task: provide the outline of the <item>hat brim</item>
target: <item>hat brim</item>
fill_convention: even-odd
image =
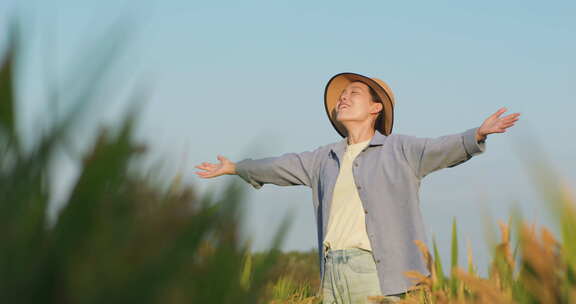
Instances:
[[[394,116],[393,110],[394,106],[394,96],[392,91],[386,83],[379,79],[375,78],[370,78],[359,74],[346,72],[338,74],[332,77],[328,82],[325,89],[324,99],[325,109],[331,123],[338,133],[343,137],[347,137],[347,130],[336,118],[336,105],[339,97],[343,90],[352,82],[357,81],[361,81],[365,83],[375,90],[383,104],[384,108],[384,115],[382,115],[382,121],[377,121],[375,127],[376,130],[385,135],[390,135],[392,131]]]

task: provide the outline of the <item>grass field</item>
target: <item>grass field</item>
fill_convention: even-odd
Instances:
[[[198,198],[193,188],[181,184],[178,176],[167,183],[138,162],[146,146],[133,140],[133,130],[137,120],[137,111],[130,112],[118,125],[100,129],[86,152],[76,162],[81,170],[62,209],[53,223],[47,221],[48,206],[53,196],[51,179],[54,161],[67,151],[72,132],[83,115],[82,105],[98,101],[101,88],[96,84],[110,76],[107,67],[116,52],[113,43],[103,43],[89,56],[92,60],[67,82],[68,95],[55,90],[45,99],[55,103],[78,105],[31,140],[19,132],[17,92],[18,84],[13,72],[19,57],[19,32],[13,28],[9,31],[10,41],[8,51],[1,57],[0,76],[0,303],[321,303],[315,296],[319,283],[316,251],[283,253],[278,250],[288,228],[286,220],[267,252],[251,254],[249,244],[240,241],[238,233],[246,188],[234,182],[221,189],[217,200],[214,193]],[[536,227],[524,221],[519,211],[513,211],[509,223],[499,223],[500,241],[494,247],[488,277],[480,277],[471,255],[467,265],[457,265],[459,252],[457,222],[453,222],[451,262],[443,266],[434,241],[431,248],[416,240],[432,276],[425,277],[414,271],[405,274],[422,283],[405,298],[403,303],[576,303],[576,199],[570,188],[543,161],[533,159],[529,168],[545,198],[543,203],[550,208],[562,234],[557,238],[545,227]],[[21,144],[32,141],[31,147]],[[517,242],[511,243],[513,234]]]

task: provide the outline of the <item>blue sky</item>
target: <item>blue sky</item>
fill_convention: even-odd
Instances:
[[[356,72],[387,81],[396,96],[394,132],[425,137],[433,137],[460,132],[480,125],[485,118],[503,106],[522,114],[519,122],[506,133],[488,136],[486,153],[460,166],[435,172],[422,180],[421,205],[429,236],[436,236],[444,261],[448,261],[451,217],[456,217],[459,225],[461,250],[465,250],[466,237],[471,240],[477,265],[483,270],[488,259],[482,214],[489,213],[496,219],[507,219],[512,203],[520,206],[526,218],[551,227],[545,207],[520,157],[537,148],[541,149],[557,171],[576,188],[576,145],[573,140],[576,93],[572,89],[576,80],[576,38],[576,3],[567,1],[535,2],[527,1],[435,2],[390,2],[294,1],[279,3],[268,2],[182,1],[9,1],[0,2],[0,18],[16,11],[21,16],[27,37],[21,76],[26,81],[21,93],[24,107],[23,128],[34,123],[49,107],[41,99],[46,80],[64,86],[68,72],[80,63],[91,60],[81,56],[98,35],[115,22],[130,24],[134,34],[126,41],[128,54],[115,67],[117,92],[126,92],[138,84],[146,86],[149,97],[143,112],[139,136],[152,145],[151,158],[162,161],[169,172],[182,172],[186,182],[193,184],[202,193],[220,187],[235,177],[229,176],[211,180],[202,180],[193,174],[194,166],[204,161],[215,161],[219,153],[234,161],[308,150],[340,139],[325,115],[322,100],[325,83],[334,74],[345,71]],[[254,249],[265,249],[282,218],[292,211],[294,222],[284,246],[286,250],[308,250],[317,244],[310,189],[302,187],[277,187],[270,184],[257,191],[247,185],[249,206],[246,215],[246,231],[254,240]],[[91,116],[92,124],[117,119],[126,107],[116,95]],[[74,175],[74,165],[63,161],[57,189],[64,189]]]

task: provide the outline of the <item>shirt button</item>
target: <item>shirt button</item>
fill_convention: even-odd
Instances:
[[[364,212],[366,214],[369,212],[365,209]]]
[[[360,190],[361,190],[361,186],[357,186],[357,189]]]
[[[378,259],[377,258],[376,263],[380,263],[380,260]]]
[[[355,165],[353,166],[358,167],[358,163],[357,162],[353,164]]]

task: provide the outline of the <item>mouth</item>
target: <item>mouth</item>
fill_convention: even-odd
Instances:
[[[339,106],[338,109],[339,110],[341,110],[345,108],[347,108],[350,106],[347,104],[343,104]]]

